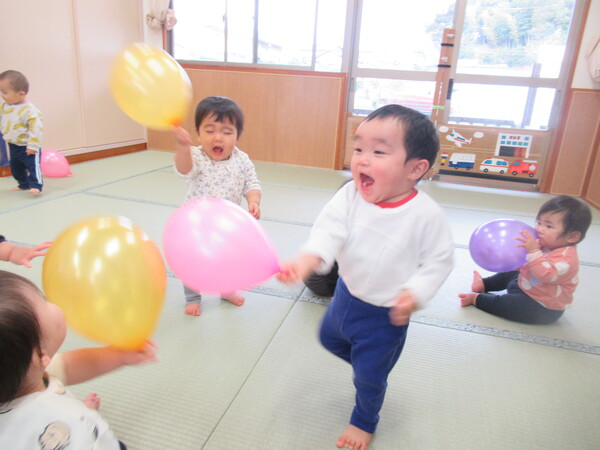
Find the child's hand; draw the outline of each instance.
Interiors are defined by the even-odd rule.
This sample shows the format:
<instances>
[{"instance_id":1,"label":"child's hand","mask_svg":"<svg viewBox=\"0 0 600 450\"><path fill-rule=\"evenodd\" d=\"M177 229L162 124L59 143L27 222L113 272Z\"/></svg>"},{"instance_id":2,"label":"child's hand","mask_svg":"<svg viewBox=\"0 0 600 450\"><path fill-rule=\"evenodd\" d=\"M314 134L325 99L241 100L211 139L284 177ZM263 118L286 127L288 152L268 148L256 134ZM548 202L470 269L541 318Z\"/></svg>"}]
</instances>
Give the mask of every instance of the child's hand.
<instances>
[{"instance_id":1,"label":"child's hand","mask_svg":"<svg viewBox=\"0 0 600 450\"><path fill-rule=\"evenodd\" d=\"M396 299L396 303L390 310L390 322L394 325L399 326L408 324L411 315L417 308L417 303L414 297L410 291L404 289Z\"/></svg>"},{"instance_id":2,"label":"child's hand","mask_svg":"<svg viewBox=\"0 0 600 450\"><path fill-rule=\"evenodd\" d=\"M192 140L190 134L183 128L179 126L173 128L173 134L178 145L185 147L189 147L192 146Z\"/></svg>"},{"instance_id":3,"label":"child's hand","mask_svg":"<svg viewBox=\"0 0 600 450\"><path fill-rule=\"evenodd\" d=\"M299 275L299 271L296 262L288 262L281 265L281 271L275 276L279 281L288 284L292 284L297 283L302 281L302 279Z\"/></svg>"},{"instance_id":4,"label":"child's hand","mask_svg":"<svg viewBox=\"0 0 600 450\"><path fill-rule=\"evenodd\" d=\"M251 202L249 203L248 204L248 210L251 215L257 220L260 219L260 215L261 211L260 210L260 206L258 202Z\"/></svg>"},{"instance_id":5,"label":"child's hand","mask_svg":"<svg viewBox=\"0 0 600 450\"><path fill-rule=\"evenodd\" d=\"M120 349L123 366L124 365L134 365L149 362L159 361L155 354L156 346L154 342L150 341L146 341L146 344L139 350L128 350Z\"/></svg>"},{"instance_id":6,"label":"child's hand","mask_svg":"<svg viewBox=\"0 0 600 450\"><path fill-rule=\"evenodd\" d=\"M277 279L283 283L290 284L301 282L314 272L316 269L323 261L320 257L310 254L302 254L294 261L282 264L280 273L277 275Z\"/></svg>"},{"instance_id":7,"label":"child's hand","mask_svg":"<svg viewBox=\"0 0 600 450\"><path fill-rule=\"evenodd\" d=\"M98 410L99 410L100 406L101 400L97 393L90 393L83 401L83 402L89 409Z\"/></svg>"},{"instance_id":8,"label":"child's hand","mask_svg":"<svg viewBox=\"0 0 600 450\"><path fill-rule=\"evenodd\" d=\"M529 255L530 254L540 250L539 242L528 230L523 230L519 233L521 233L522 237L516 237L515 239L523 243L517 245L517 247L524 247Z\"/></svg>"},{"instance_id":9,"label":"child's hand","mask_svg":"<svg viewBox=\"0 0 600 450\"><path fill-rule=\"evenodd\" d=\"M45 255L45 250L49 248L52 244L52 242L44 242L44 243L37 245L33 247L15 246L10 254L9 261L15 264L19 265L23 265L28 268L32 267L30 263L29 263L33 258Z\"/></svg>"}]
</instances>

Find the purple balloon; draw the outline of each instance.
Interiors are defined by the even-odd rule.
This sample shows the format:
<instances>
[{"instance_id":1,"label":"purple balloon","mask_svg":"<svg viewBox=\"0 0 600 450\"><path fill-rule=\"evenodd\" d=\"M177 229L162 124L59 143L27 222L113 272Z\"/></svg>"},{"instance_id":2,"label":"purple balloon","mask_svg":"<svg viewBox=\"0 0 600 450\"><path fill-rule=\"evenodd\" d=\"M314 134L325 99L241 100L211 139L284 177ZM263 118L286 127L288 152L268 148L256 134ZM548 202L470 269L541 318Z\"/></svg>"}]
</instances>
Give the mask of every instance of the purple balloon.
<instances>
[{"instance_id":1,"label":"purple balloon","mask_svg":"<svg viewBox=\"0 0 600 450\"><path fill-rule=\"evenodd\" d=\"M538 235L532 227L523 222L509 219L497 219L485 223L479 226L473 233L469 242L469 250L472 258L479 266L486 270L493 272L505 272L515 270L524 265L526 261L527 250L523 247L517 247L521 242L515 239L522 236L520 232L527 229L536 239Z\"/></svg>"}]
</instances>

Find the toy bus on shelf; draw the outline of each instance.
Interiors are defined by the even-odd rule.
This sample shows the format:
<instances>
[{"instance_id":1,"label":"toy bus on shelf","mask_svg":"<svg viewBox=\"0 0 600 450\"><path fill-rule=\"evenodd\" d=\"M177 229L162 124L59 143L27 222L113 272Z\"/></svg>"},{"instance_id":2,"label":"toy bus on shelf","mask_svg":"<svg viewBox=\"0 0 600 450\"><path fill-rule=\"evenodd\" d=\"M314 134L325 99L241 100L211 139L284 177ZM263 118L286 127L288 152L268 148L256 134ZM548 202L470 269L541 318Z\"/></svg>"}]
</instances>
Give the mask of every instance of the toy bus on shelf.
<instances>
[{"instance_id":1,"label":"toy bus on shelf","mask_svg":"<svg viewBox=\"0 0 600 450\"><path fill-rule=\"evenodd\" d=\"M467 170L473 169L475 162L476 155L471 153L454 153L450 156L448 166L457 169L463 168Z\"/></svg>"}]
</instances>

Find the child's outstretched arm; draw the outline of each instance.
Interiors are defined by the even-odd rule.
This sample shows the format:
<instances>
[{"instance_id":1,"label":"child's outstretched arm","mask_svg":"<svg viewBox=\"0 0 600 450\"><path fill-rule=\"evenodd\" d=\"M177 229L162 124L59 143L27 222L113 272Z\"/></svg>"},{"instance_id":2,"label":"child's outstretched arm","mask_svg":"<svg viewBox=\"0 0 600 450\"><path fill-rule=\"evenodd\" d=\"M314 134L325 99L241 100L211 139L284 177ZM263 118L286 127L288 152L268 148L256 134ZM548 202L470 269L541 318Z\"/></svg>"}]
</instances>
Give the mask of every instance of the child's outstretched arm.
<instances>
[{"instance_id":1,"label":"child's outstretched arm","mask_svg":"<svg viewBox=\"0 0 600 450\"><path fill-rule=\"evenodd\" d=\"M260 213L261 213L260 209L261 191L257 189L253 189L247 192L246 198L248 206L248 210L251 215L256 219L260 219Z\"/></svg>"},{"instance_id":2,"label":"child's outstretched arm","mask_svg":"<svg viewBox=\"0 0 600 450\"><path fill-rule=\"evenodd\" d=\"M3 240L0 244L0 260L8 261L18 265L23 265L28 268L32 268L30 262L33 258L45 255L45 250L51 246L52 242L44 242L33 247L19 246Z\"/></svg>"},{"instance_id":3,"label":"child's outstretched arm","mask_svg":"<svg viewBox=\"0 0 600 450\"><path fill-rule=\"evenodd\" d=\"M78 349L63 353L62 356L64 362L65 380L66 385L81 383L119 368L126 365L133 365L157 360L155 353L156 346L153 342L149 341L139 350L129 350L119 349L112 347L105 347Z\"/></svg>"},{"instance_id":4,"label":"child's outstretched arm","mask_svg":"<svg viewBox=\"0 0 600 450\"><path fill-rule=\"evenodd\" d=\"M175 164L176 170L182 174L187 174L193 169L193 163L191 153L192 140L190 135L183 127L173 127L173 133L176 143Z\"/></svg>"},{"instance_id":5,"label":"child's outstretched arm","mask_svg":"<svg viewBox=\"0 0 600 450\"><path fill-rule=\"evenodd\" d=\"M297 283L305 280L312 274L323 261L319 256L312 254L300 254L296 260L289 262L283 263L281 267L281 272L277 275L277 279L282 282L288 284Z\"/></svg>"}]
</instances>

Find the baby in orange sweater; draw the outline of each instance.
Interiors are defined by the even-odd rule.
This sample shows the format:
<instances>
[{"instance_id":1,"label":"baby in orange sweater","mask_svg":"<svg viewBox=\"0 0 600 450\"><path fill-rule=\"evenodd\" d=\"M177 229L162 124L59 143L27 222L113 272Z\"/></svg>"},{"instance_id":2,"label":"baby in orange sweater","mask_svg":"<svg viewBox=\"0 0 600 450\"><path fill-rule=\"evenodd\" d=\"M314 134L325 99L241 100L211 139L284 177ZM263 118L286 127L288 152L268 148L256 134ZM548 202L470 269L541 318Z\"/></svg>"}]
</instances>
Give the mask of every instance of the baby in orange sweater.
<instances>
[{"instance_id":1,"label":"baby in orange sweater","mask_svg":"<svg viewBox=\"0 0 600 450\"><path fill-rule=\"evenodd\" d=\"M579 262L576 245L583 240L591 222L591 208L580 199L562 195L554 198L543 204L537 215L535 229L538 235L538 240L527 231L521 231L522 236L515 238L522 243L516 245L527 250L526 262L519 270L504 272L485 278L475 271L470 293L459 294L462 306L473 305L486 312L514 321L531 324L549 324L558 320L573 301L573 295L578 282ZM506 290L505 294L488 294L490 292Z\"/></svg>"}]
</instances>

